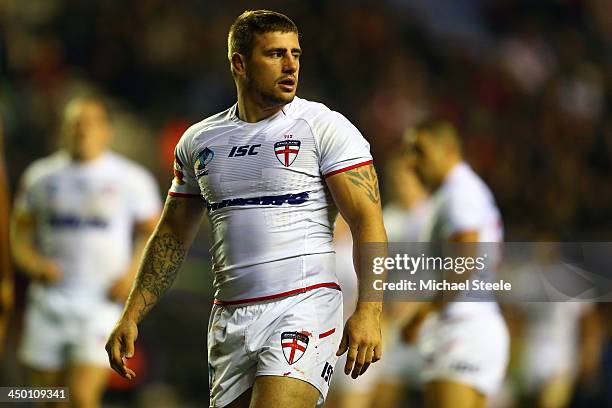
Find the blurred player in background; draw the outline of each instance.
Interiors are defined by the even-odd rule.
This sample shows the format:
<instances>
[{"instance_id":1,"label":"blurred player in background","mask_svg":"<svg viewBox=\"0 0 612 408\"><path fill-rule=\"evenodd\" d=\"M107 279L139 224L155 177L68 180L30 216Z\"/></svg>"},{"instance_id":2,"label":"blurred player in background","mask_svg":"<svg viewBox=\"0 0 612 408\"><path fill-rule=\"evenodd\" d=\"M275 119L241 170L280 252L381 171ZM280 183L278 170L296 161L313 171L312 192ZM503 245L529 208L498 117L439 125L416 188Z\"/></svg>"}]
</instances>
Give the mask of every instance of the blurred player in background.
<instances>
[{"instance_id":1,"label":"blurred player in background","mask_svg":"<svg viewBox=\"0 0 612 408\"><path fill-rule=\"evenodd\" d=\"M426 304L405 328L406 338L414 338L418 327L426 317L419 338L419 349L424 360L423 379L425 383L425 397L429 407L486 407L488 397L494 394L501 385L506 369L509 350L509 338L505 322L496 302L487 301L471 302L452 301ZM463 160L460 141L455 129L449 122L429 120L416 127L411 142L414 169L421 180L432 192L433 211L424 237L427 241L465 243L488 242L501 242L503 235L501 218L491 192L485 184Z\"/></svg>"},{"instance_id":2,"label":"blurred player in background","mask_svg":"<svg viewBox=\"0 0 612 408\"><path fill-rule=\"evenodd\" d=\"M379 364L371 367L366 375L352 381L343 376L334 377L332 391L340 407L352 408L367 407L375 407L388 408L406 406L406 389L418 390L420 386L418 377L421 367L420 355L414 345L408 345L403 342L400 335L401 326L399 322L409 319L419 306L415 303L391 301L385 307L382 323L385 353ZM388 180L386 187L390 200L383 210L383 217L389 243L418 242L423 234L423 228L431 213L431 207L427 192L407 160L407 152L401 151L388 159L385 171ZM357 301L357 278L352 261L352 242L349 227L340 215L336 222L334 237L338 278L343 290L345 316L351 316ZM343 366L345 358L340 358L338 363Z\"/></svg>"},{"instance_id":3,"label":"blurred player in background","mask_svg":"<svg viewBox=\"0 0 612 408\"><path fill-rule=\"evenodd\" d=\"M521 304L522 318L522 329L519 336L521 340L520 355L520 364L521 392L520 405L541 408L563 408L569 405L574 389L575 383L580 379L588 380L596 374L601 352L601 332L599 319L592 304L580 302L540 302Z\"/></svg>"},{"instance_id":4,"label":"blurred player in background","mask_svg":"<svg viewBox=\"0 0 612 408\"><path fill-rule=\"evenodd\" d=\"M61 133L63 149L30 165L22 178L13 216L13 255L17 265L30 279L23 336L19 351L20 358L29 369L32 386L69 386L72 404L77 407L98 407L110 372L104 348L104 343L118 317L135 275L137 262L146 241L159 217L160 205L158 188L152 176L144 168L108 150L113 133L108 111L101 99L93 97L71 99L63 113ZM133 243L133 232L138 236Z\"/></svg>"},{"instance_id":5,"label":"blurred player in background","mask_svg":"<svg viewBox=\"0 0 612 408\"><path fill-rule=\"evenodd\" d=\"M239 97L235 105L190 127L176 146L175 175L160 223L147 246L137 279L122 316L106 346L112 367L127 379L135 376L122 359L131 357L138 324L173 282L207 209L213 232L212 256L216 299L209 322L208 346L211 407L312 407L323 404L338 355L349 350L344 372L356 378L381 356L380 316L383 302L360 298L355 311L342 331L342 298L335 271L331 229L339 209L350 226L355 244L355 265L370 261L360 247L363 242L386 242L376 175L367 141L345 117L320 104L296 97L301 53L297 26L285 15L269 11L245 11L231 26L228 41L228 57ZM360 271L364 280L359 296L369 289L367 271Z\"/></svg>"},{"instance_id":6,"label":"blurred player in background","mask_svg":"<svg viewBox=\"0 0 612 408\"><path fill-rule=\"evenodd\" d=\"M14 294L13 278L10 259L9 236L9 212L8 179L5 164L3 126L2 119L0 116L0 358L2 358L6 333L9 319L13 310Z\"/></svg>"},{"instance_id":7,"label":"blurred player in background","mask_svg":"<svg viewBox=\"0 0 612 408\"><path fill-rule=\"evenodd\" d=\"M505 305L504 311L512 322L510 326L513 340L513 350L518 363L509 378L517 391L518 405L542 408L561 408L569 406L577 382L586 387L591 385L599 369L603 338L602 322L597 309L592 302L525 302L514 305ZM542 290L534 281L533 276L552 275L561 271L562 264L558 253L553 249L558 238L553 234L540 231L534 239L538 242L550 242L550 245L536 246L535 258L530 262L518 267L513 264L512 271L515 281L513 288L528 298L535 299Z\"/></svg>"}]
</instances>

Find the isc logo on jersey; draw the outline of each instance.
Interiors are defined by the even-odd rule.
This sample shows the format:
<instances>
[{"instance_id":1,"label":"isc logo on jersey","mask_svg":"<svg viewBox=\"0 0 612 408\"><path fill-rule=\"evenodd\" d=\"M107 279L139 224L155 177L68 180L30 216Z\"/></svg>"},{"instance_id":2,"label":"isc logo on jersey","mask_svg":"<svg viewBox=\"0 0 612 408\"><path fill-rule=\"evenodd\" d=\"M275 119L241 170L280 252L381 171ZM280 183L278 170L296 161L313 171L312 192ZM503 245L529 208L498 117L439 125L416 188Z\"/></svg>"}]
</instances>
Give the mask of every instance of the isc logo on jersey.
<instances>
[{"instance_id":1,"label":"isc logo on jersey","mask_svg":"<svg viewBox=\"0 0 612 408\"><path fill-rule=\"evenodd\" d=\"M257 155L258 153L257 149L262 146L260 145L262 144L256 144L252 145L233 146L228 156L229 157L241 157L247 155Z\"/></svg>"}]
</instances>

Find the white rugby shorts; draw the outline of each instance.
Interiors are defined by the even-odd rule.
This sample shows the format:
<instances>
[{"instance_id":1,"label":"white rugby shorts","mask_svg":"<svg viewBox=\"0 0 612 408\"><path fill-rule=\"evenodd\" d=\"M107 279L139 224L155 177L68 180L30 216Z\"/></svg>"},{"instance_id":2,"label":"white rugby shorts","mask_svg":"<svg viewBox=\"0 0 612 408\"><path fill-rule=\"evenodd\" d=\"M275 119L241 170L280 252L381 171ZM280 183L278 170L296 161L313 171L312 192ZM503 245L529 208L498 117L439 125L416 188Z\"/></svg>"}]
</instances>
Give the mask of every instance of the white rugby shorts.
<instances>
[{"instance_id":1,"label":"white rugby shorts","mask_svg":"<svg viewBox=\"0 0 612 408\"><path fill-rule=\"evenodd\" d=\"M482 313L465 315L444 316L438 313L433 314L425 321L418 340L418 345L423 361L422 381L427 382L437 380L448 380L469 385L484 395L489 396L498 391L504 379L509 357L509 335L504 319L499 313L486 311Z\"/></svg>"},{"instance_id":2,"label":"white rugby shorts","mask_svg":"<svg viewBox=\"0 0 612 408\"><path fill-rule=\"evenodd\" d=\"M108 357L105 348L106 341L121 314L121 305L111 302L100 303L89 313L83 313L83 310L67 310L60 313L45 308L35 302L31 302L26 309L24 327L24 332L18 352L20 360L31 368L42 370L61 370L72 364L88 364L109 367Z\"/></svg>"},{"instance_id":3,"label":"white rugby shorts","mask_svg":"<svg viewBox=\"0 0 612 408\"><path fill-rule=\"evenodd\" d=\"M208 340L210 398L210 407L223 407L229 404L252 386L257 376L282 376L294 378L310 383L321 393L317 405L322 405L327 394L337 359L336 354L341 340L343 328L342 311L342 294L340 290L324 287L269 302L232 306L214 304L209 321Z\"/></svg>"}]
</instances>

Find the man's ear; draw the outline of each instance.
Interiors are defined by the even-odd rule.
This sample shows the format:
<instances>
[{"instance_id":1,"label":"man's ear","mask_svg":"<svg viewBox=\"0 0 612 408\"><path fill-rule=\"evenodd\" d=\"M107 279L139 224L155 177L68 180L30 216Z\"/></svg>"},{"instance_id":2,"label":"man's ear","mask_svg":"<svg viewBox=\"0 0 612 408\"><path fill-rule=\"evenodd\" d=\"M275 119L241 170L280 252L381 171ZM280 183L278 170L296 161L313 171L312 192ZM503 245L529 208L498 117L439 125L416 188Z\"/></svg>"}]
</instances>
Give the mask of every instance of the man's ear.
<instances>
[{"instance_id":1,"label":"man's ear","mask_svg":"<svg viewBox=\"0 0 612 408\"><path fill-rule=\"evenodd\" d=\"M232 54L231 62L232 68L232 69L236 75L242 75L245 73L246 67L246 57L243 55L239 53L236 52Z\"/></svg>"}]
</instances>

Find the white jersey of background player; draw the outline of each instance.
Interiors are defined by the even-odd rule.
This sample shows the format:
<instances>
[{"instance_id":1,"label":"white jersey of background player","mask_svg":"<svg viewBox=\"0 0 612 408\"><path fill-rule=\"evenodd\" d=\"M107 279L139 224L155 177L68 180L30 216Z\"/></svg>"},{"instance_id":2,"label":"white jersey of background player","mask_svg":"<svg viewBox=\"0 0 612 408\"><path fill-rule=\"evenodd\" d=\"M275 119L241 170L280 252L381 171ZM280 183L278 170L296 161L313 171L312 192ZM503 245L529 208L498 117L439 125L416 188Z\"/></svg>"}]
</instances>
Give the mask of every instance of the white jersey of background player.
<instances>
[{"instance_id":1,"label":"white jersey of background player","mask_svg":"<svg viewBox=\"0 0 612 408\"><path fill-rule=\"evenodd\" d=\"M72 400L80 406L97 406L110 371L104 349L104 343L121 311L121 304L126 298L135 273L135 258L142 250L144 239L153 229L160 210L159 192L153 177L143 168L114 153L106 151L112 134L106 110L97 99L75 99L68 104L65 112L63 132L66 148L33 163L24 174L15 207L13 252L18 265L32 280L29 287L25 321L25 330L19 350L20 358L30 368L33 386L70 386ZM133 246L133 232L135 228L142 238Z\"/></svg>"},{"instance_id":2,"label":"white jersey of background player","mask_svg":"<svg viewBox=\"0 0 612 408\"><path fill-rule=\"evenodd\" d=\"M509 339L505 323L495 302L450 302L437 312L432 314L422 327L419 343L419 348L425 363L423 374L426 398L432 406L451 407L458 406L474 407L485 406L488 397L497 391L504 377L508 358ZM453 126L446 122L430 121L418 126L411 142L415 170L424 184L432 190L433 211L425 236L430 242L500 242L502 238L501 218L493 197L487 186L462 159L459 139ZM425 313L421 313L408 327L407 332L416 327L415 323L424 318Z\"/></svg>"},{"instance_id":3,"label":"white jersey of background player","mask_svg":"<svg viewBox=\"0 0 612 408\"><path fill-rule=\"evenodd\" d=\"M131 357L138 322L171 284L199 225L199 220L206 210L213 230L212 252L216 301L209 321L208 342L211 407L258 407L286 406L311 408L324 400L338 354L349 351L345 373L357 377L381 357L380 315L383 302L361 300L342 331L341 295L335 278L331 228L338 208L349 221L355 242L386 242L376 179L367 142L344 117L322 105L295 97L301 56L297 26L285 15L265 10L243 12L230 27L228 56L239 99L233 107L190 128L177 146L175 176L160 223L145 252L141 268L122 317L106 345L112 366L127 379L134 376L121 357ZM365 281L370 275L365 271L360 271Z\"/></svg>"}]
</instances>

